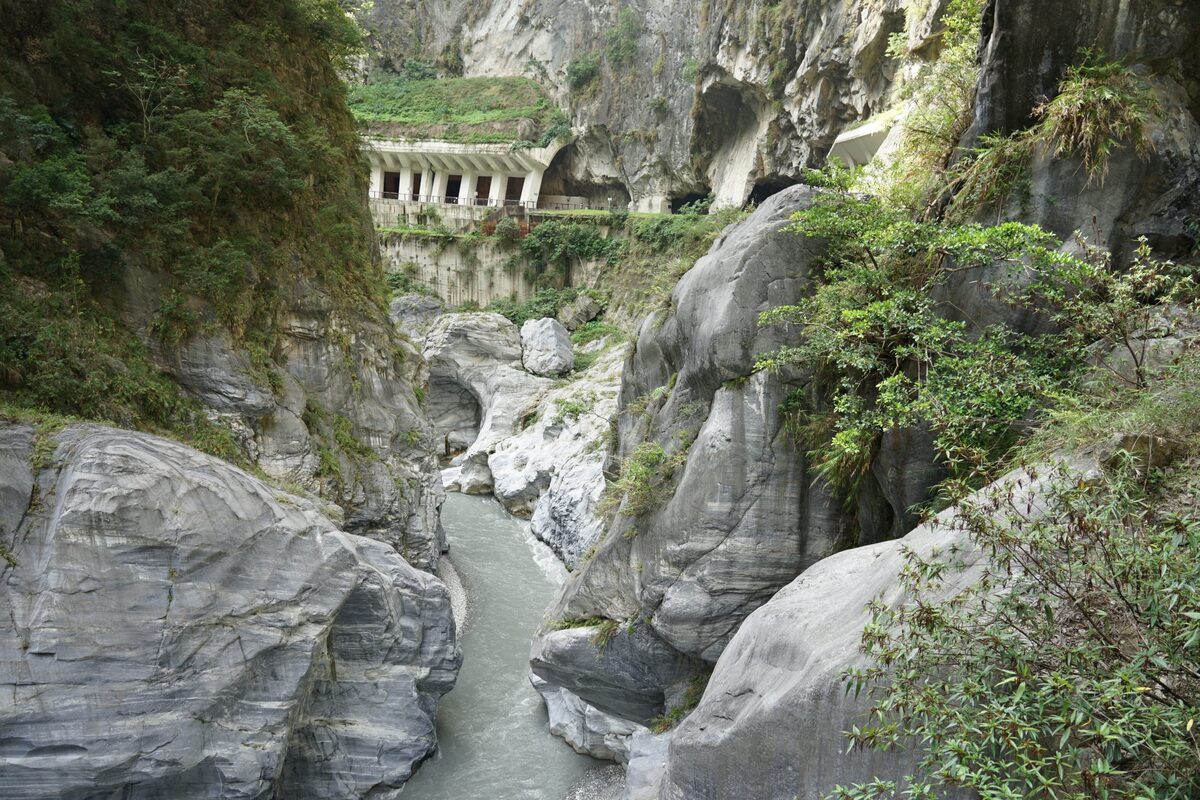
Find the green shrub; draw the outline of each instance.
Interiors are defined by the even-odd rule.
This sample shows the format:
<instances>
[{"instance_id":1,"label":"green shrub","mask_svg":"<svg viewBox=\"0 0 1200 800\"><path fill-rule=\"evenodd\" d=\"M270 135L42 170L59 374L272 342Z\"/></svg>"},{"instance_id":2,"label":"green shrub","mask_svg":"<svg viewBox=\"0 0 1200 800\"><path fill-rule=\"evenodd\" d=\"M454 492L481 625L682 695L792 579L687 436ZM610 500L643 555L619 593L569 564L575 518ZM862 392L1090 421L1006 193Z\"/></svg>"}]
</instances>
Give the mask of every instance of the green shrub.
<instances>
[{"instance_id":1,"label":"green shrub","mask_svg":"<svg viewBox=\"0 0 1200 800\"><path fill-rule=\"evenodd\" d=\"M610 337L618 337L622 335L619 329L612 325L600 320L593 320L582 325L570 334L572 342L576 347L581 347L599 339Z\"/></svg>"},{"instance_id":2,"label":"green shrub","mask_svg":"<svg viewBox=\"0 0 1200 800\"><path fill-rule=\"evenodd\" d=\"M546 289L537 290L528 300L521 302L511 299L498 299L489 304L488 309L506 317L520 327L527 320L555 317L560 309L575 298L577 291L573 289Z\"/></svg>"},{"instance_id":3,"label":"green shrub","mask_svg":"<svg viewBox=\"0 0 1200 800\"><path fill-rule=\"evenodd\" d=\"M552 220L536 225L521 242L520 255L532 277L547 275L566 280L572 261L603 260L609 263L619 255L622 245L620 240L606 238L595 225L584 224L559 220Z\"/></svg>"},{"instance_id":4,"label":"green shrub","mask_svg":"<svg viewBox=\"0 0 1200 800\"><path fill-rule=\"evenodd\" d=\"M1104 182L1111 154L1119 147L1130 146L1144 158L1153 146L1148 131L1161 112L1161 105L1151 85L1131 69L1117 62L1105 62L1088 52L1083 64L1072 67L1059 86L1055 97L1033 110L1042 120L1034 127L1006 136L986 134L954 171L952 177L957 183L954 200L955 206L969 213L991 206L999 206L1026 178L1030 161L1039 147L1056 157L1071 157L1080 159L1090 181Z\"/></svg>"},{"instance_id":5,"label":"green shrub","mask_svg":"<svg viewBox=\"0 0 1200 800\"><path fill-rule=\"evenodd\" d=\"M884 432L925 423L933 429L943 462L959 490L987 478L989 469L1020 433L1029 415L1065 380L1080 356L1055 338L1023 337L1002 329L971 332L964 323L948 319L931 296L950 266L957 270L1007 263L1044 271L1061 262L1054 239L1036 227L1013 223L992 227L915 222L905 212L872 199L830 194L796 216L795 231L828 241L823 279L809 299L762 314L762 324L791 324L795 343L759 357L756 368L777 371L790 366L817 377L813 389L796 389L787 407L789 429L807 448L815 470L852 499Z\"/></svg>"},{"instance_id":6,"label":"green shrub","mask_svg":"<svg viewBox=\"0 0 1200 800\"><path fill-rule=\"evenodd\" d=\"M520 227L516 221L511 217L506 216L497 222L494 235L502 241L511 244L517 243L521 237Z\"/></svg>"},{"instance_id":7,"label":"green shrub","mask_svg":"<svg viewBox=\"0 0 1200 800\"><path fill-rule=\"evenodd\" d=\"M654 733L658 734L665 733L676 725L689 713L697 707L711 677L711 670L706 670L693 677L689 682L679 703L664 714L654 718L650 721L649 726Z\"/></svg>"},{"instance_id":8,"label":"green shrub","mask_svg":"<svg viewBox=\"0 0 1200 800\"><path fill-rule=\"evenodd\" d=\"M574 58L568 63L566 72L568 85L572 89L577 91L585 88L599 76L600 66L599 58L594 53L588 52Z\"/></svg>"},{"instance_id":9,"label":"green shrub","mask_svg":"<svg viewBox=\"0 0 1200 800\"><path fill-rule=\"evenodd\" d=\"M386 282L389 290L393 296L398 296L414 294L423 295L431 297L438 297L436 290L428 284L416 279L416 264L404 265L401 269L389 271L386 275Z\"/></svg>"},{"instance_id":10,"label":"green shrub","mask_svg":"<svg viewBox=\"0 0 1200 800\"><path fill-rule=\"evenodd\" d=\"M1200 518L1191 502L1178 502L1193 490L1168 483L1148 486L1143 476L1119 467L1087 481L1058 468L1040 476L1050 489L1036 512L1014 486L998 487L964 509L958 525L984 564L968 566L961 549L947 549L924 558L908 551L901 580L908 602L894 608L882 597L871 604L872 617L863 634L863 648L872 665L846 674L851 691L870 690L875 701L871 720L846 732L854 746L893 750L920 741L919 769L902 782L915 788L902 795L892 779L835 789L832 799L937 798L950 786L994 798L1191 798L1200 794L1200 729L1200 593Z\"/></svg>"},{"instance_id":11,"label":"green shrub","mask_svg":"<svg viewBox=\"0 0 1200 800\"><path fill-rule=\"evenodd\" d=\"M620 9L614 26L606 34L606 53L611 65L615 67L625 67L634 63L638 54L638 41L642 32L642 24L636 11L628 6Z\"/></svg>"},{"instance_id":12,"label":"green shrub","mask_svg":"<svg viewBox=\"0 0 1200 800\"><path fill-rule=\"evenodd\" d=\"M1069 155L1080 159L1086 172L1102 181L1107 173L1108 161L1114 149L1128 144L1144 156L1153 146L1148 134L1151 123L1161 112L1161 106L1150 84L1123 63L1102 61L1093 53L1087 53L1082 64L1072 67L1060 85L1056 96L1036 110L1043 119L1036 130L1036 137L1047 144L1054 154L1061 157Z\"/></svg>"},{"instance_id":13,"label":"green shrub","mask_svg":"<svg viewBox=\"0 0 1200 800\"><path fill-rule=\"evenodd\" d=\"M613 486L614 496L623 499L622 511L630 516L639 517L659 507L670 496L670 482L677 468L686 461L687 449L682 449L670 454L659 444L652 442L641 442L623 461L618 479ZM636 535L636 528L630 528L631 535Z\"/></svg>"},{"instance_id":14,"label":"green shrub","mask_svg":"<svg viewBox=\"0 0 1200 800\"><path fill-rule=\"evenodd\" d=\"M592 392L587 392L575 397L555 400L555 412L551 422L556 425L560 424L568 419L574 419L591 412L597 401L596 395Z\"/></svg>"}]
</instances>

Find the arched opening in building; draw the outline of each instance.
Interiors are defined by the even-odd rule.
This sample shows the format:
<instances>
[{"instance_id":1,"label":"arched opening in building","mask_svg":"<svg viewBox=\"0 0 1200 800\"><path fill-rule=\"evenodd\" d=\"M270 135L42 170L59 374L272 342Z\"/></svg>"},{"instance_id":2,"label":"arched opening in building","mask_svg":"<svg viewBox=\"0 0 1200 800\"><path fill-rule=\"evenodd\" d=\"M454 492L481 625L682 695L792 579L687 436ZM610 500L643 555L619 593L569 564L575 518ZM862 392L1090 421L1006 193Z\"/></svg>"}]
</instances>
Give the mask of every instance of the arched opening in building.
<instances>
[{"instance_id":1,"label":"arched opening in building","mask_svg":"<svg viewBox=\"0 0 1200 800\"><path fill-rule=\"evenodd\" d=\"M576 143L571 143L558 152L545 172L540 192L538 206L547 209L580 207L625 209L632 199L624 184L615 177L597 176L592 167L581 154Z\"/></svg>"},{"instance_id":2,"label":"arched opening in building","mask_svg":"<svg viewBox=\"0 0 1200 800\"><path fill-rule=\"evenodd\" d=\"M444 376L431 374L427 398L429 415L442 446L438 449L443 457L451 457L466 450L478 436L482 416L479 402L472 392L457 382Z\"/></svg>"},{"instance_id":3,"label":"arched opening in building","mask_svg":"<svg viewBox=\"0 0 1200 800\"><path fill-rule=\"evenodd\" d=\"M797 181L781 176L772 176L761 178L756 181L751 192L748 202L754 205L759 205L773 195L791 186L796 185Z\"/></svg>"}]
</instances>

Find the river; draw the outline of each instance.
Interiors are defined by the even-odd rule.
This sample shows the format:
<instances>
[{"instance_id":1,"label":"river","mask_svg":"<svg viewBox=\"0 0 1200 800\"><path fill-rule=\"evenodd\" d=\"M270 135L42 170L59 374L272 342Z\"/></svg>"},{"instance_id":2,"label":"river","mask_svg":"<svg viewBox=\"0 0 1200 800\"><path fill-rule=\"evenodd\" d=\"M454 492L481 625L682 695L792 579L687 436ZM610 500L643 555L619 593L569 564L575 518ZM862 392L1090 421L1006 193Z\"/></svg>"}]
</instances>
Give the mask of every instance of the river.
<instances>
[{"instance_id":1,"label":"river","mask_svg":"<svg viewBox=\"0 0 1200 800\"><path fill-rule=\"evenodd\" d=\"M528 680L528 657L531 638L566 571L549 550L533 538L522 523L510 517L494 499L450 493L443 507L442 520L451 546L450 559L466 594L466 623L459 631L464 660L455 688L441 702L438 721L439 752L424 763L403 790L404 800L559 800L603 763L575 753L564 741L550 735L544 706Z\"/></svg>"}]
</instances>

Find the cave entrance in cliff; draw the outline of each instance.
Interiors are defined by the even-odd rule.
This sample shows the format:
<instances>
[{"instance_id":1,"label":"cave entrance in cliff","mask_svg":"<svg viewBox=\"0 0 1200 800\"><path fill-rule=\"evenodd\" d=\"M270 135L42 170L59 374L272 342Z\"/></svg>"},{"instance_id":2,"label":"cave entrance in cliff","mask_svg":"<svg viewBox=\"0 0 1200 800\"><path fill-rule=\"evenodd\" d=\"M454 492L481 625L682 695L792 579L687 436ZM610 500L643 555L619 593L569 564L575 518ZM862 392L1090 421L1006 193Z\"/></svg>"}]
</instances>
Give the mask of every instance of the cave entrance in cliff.
<instances>
[{"instance_id":1,"label":"cave entrance in cliff","mask_svg":"<svg viewBox=\"0 0 1200 800\"><path fill-rule=\"evenodd\" d=\"M670 197L670 209L673 214L681 213L685 206L693 205L700 202L710 199L712 195L711 188L703 191L693 192Z\"/></svg>"},{"instance_id":2,"label":"cave entrance in cliff","mask_svg":"<svg viewBox=\"0 0 1200 800\"><path fill-rule=\"evenodd\" d=\"M477 438L482 418L481 406L473 393L454 380L442 376L430 375L427 401L429 416L442 443L441 456L450 457L466 450Z\"/></svg>"},{"instance_id":3,"label":"cave entrance in cliff","mask_svg":"<svg viewBox=\"0 0 1200 800\"><path fill-rule=\"evenodd\" d=\"M779 192L796 184L798 182L782 177L768 177L756 181L749 197L749 203L756 206L761 204L770 197Z\"/></svg>"},{"instance_id":4,"label":"cave entrance in cliff","mask_svg":"<svg viewBox=\"0 0 1200 800\"><path fill-rule=\"evenodd\" d=\"M617 179L606 176L597 176L574 142L561 149L552 160L544 174L537 207L545 209L569 209L586 208L623 209L628 208L632 198L626 186ZM579 179L580 174L594 176L588 180Z\"/></svg>"}]
</instances>

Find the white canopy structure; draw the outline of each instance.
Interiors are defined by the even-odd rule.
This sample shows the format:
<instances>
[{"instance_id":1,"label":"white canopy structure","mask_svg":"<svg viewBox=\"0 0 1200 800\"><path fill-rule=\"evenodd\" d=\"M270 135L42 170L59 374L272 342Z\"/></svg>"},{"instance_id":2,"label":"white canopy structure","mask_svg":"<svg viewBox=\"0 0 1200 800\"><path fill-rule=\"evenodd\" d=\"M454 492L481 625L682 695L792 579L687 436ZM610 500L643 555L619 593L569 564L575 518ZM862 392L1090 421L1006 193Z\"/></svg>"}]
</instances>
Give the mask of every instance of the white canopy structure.
<instances>
[{"instance_id":1,"label":"white canopy structure","mask_svg":"<svg viewBox=\"0 0 1200 800\"><path fill-rule=\"evenodd\" d=\"M528 208L536 208L544 173L564 143L559 141L542 148L513 149L509 144L473 144L438 141L404 141L369 139L366 143L371 164L371 197L411 202L440 203L480 206L522 205Z\"/></svg>"},{"instance_id":2,"label":"white canopy structure","mask_svg":"<svg viewBox=\"0 0 1200 800\"><path fill-rule=\"evenodd\" d=\"M886 139L895 121L888 116L874 119L842 132L835 141L828 155L828 160L839 159L846 167L853 168L864 165L872 160Z\"/></svg>"}]
</instances>

